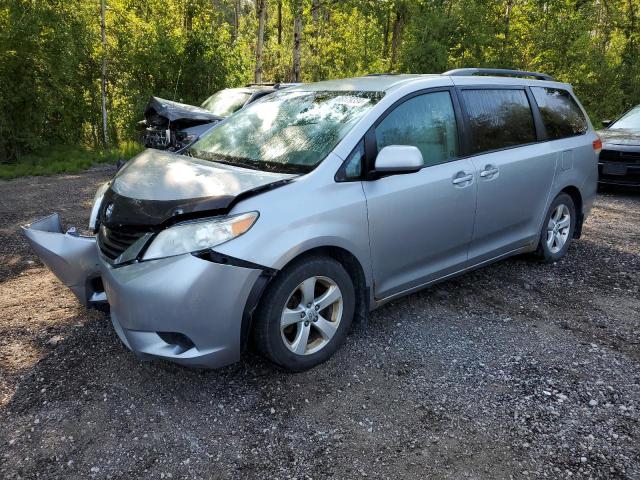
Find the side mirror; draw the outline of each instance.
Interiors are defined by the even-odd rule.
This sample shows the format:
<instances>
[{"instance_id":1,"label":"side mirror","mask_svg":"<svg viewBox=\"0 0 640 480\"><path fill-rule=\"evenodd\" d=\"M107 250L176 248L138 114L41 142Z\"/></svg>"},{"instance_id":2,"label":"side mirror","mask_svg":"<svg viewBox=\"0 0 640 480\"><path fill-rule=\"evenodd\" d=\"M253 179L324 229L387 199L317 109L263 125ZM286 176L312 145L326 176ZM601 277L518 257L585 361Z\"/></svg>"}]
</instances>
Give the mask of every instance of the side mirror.
<instances>
[{"instance_id":1,"label":"side mirror","mask_svg":"<svg viewBox=\"0 0 640 480\"><path fill-rule=\"evenodd\" d=\"M610 120L603 120L602 122L602 126L606 128L608 128L613 122Z\"/></svg>"},{"instance_id":2,"label":"side mirror","mask_svg":"<svg viewBox=\"0 0 640 480\"><path fill-rule=\"evenodd\" d=\"M378 154L375 161L375 171L381 173L409 173L418 171L424 166L423 157L419 149L414 146L409 146L391 145L383 148Z\"/></svg>"}]
</instances>

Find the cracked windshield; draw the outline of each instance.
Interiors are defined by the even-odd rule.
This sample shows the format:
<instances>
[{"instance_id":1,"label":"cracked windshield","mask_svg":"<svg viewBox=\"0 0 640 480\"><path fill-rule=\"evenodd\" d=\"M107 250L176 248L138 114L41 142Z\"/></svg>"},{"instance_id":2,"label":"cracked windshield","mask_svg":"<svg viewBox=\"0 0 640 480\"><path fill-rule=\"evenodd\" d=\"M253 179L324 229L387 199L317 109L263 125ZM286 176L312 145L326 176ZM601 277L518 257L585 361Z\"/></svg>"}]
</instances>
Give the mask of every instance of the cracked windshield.
<instances>
[{"instance_id":1,"label":"cracked windshield","mask_svg":"<svg viewBox=\"0 0 640 480\"><path fill-rule=\"evenodd\" d=\"M187 153L198 158L255 169L282 172L305 173L310 171L323 160L359 119L383 97L383 92L296 91L279 93L268 97L236 113L193 145Z\"/></svg>"}]
</instances>

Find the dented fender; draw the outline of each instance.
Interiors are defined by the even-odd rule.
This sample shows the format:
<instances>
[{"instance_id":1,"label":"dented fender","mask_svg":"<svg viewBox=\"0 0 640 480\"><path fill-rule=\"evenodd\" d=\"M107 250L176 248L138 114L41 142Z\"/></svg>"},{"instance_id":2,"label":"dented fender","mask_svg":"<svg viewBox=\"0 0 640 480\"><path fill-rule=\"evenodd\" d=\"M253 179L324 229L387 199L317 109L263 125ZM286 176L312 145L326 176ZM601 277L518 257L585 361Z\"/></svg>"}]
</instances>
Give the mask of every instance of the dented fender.
<instances>
[{"instance_id":1,"label":"dented fender","mask_svg":"<svg viewBox=\"0 0 640 480\"><path fill-rule=\"evenodd\" d=\"M41 260L76 296L85 307L91 304L106 302L106 297L103 291L96 292L90 285L91 280L99 276L100 266L95 237L78 235L72 230L64 233L59 213L55 213L22 227L24 233L29 243Z\"/></svg>"}]
</instances>

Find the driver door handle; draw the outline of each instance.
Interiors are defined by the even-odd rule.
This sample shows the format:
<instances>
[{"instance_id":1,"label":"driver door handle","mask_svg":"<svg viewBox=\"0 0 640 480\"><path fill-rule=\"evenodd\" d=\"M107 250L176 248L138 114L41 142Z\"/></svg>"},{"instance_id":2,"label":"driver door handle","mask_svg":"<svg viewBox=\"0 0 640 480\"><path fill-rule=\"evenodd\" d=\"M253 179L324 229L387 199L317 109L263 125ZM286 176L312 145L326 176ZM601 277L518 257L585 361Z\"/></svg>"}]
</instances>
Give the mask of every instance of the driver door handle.
<instances>
[{"instance_id":1,"label":"driver door handle","mask_svg":"<svg viewBox=\"0 0 640 480\"><path fill-rule=\"evenodd\" d=\"M473 175L471 174L466 174L465 176L463 171L459 173L464 175L462 176L456 177L452 180L453 185L457 185L472 181L473 179Z\"/></svg>"}]
</instances>

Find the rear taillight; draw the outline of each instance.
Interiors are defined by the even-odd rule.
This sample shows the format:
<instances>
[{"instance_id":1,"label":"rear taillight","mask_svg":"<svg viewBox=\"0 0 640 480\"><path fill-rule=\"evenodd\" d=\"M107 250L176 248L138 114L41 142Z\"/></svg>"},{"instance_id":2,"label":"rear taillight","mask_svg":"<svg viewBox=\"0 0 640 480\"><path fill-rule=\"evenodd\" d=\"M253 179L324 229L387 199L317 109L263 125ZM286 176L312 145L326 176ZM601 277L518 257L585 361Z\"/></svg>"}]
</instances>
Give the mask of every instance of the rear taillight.
<instances>
[{"instance_id":1,"label":"rear taillight","mask_svg":"<svg viewBox=\"0 0 640 480\"><path fill-rule=\"evenodd\" d=\"M602 142L600 138L597 138L597 139L593 141L593 148L597 154L601 154L600 153L602 149Z\"/></svg>"}]
</instances>

